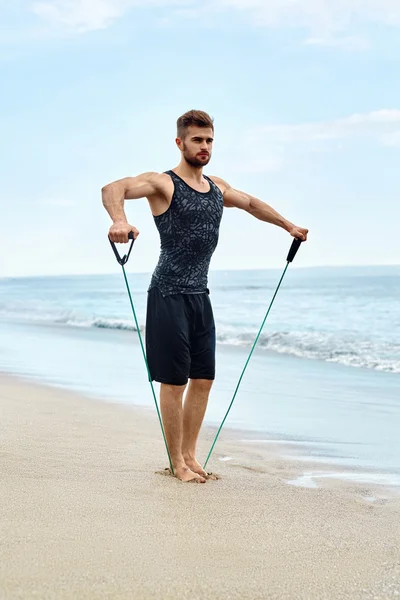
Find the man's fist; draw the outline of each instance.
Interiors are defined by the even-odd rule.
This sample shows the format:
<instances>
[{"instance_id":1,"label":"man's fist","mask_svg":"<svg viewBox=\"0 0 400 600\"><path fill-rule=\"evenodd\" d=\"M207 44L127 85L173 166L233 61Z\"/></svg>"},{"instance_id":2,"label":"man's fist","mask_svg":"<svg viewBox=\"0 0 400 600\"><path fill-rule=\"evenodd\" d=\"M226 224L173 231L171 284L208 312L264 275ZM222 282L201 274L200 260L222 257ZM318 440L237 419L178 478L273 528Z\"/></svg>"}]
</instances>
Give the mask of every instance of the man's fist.
<instances>
[{"instance_id":1,"label":"man's fist","mask_svg":"<svg viewBox=\"0 0 400 600\"><path fill-rule=\"evenodd\" d=\"M303 241L307 240L308 229L295 226L293 226L289 232L291 236L292 236Z\"/></svg>"},{"instance_id":2,"label":"man's fist","mask_svg":"<svg viewBox=\"0 0 400 600\"><path fill-rule=\"evenodd\" d=\"M126 243L129 241L128 236L130 232L133 232L134 238L135 239L139 236L139 231L134 227L125 221L116 221L110 228L109 233L109 237L112 242L117 243Z\"/></svg>"}]
</instances>

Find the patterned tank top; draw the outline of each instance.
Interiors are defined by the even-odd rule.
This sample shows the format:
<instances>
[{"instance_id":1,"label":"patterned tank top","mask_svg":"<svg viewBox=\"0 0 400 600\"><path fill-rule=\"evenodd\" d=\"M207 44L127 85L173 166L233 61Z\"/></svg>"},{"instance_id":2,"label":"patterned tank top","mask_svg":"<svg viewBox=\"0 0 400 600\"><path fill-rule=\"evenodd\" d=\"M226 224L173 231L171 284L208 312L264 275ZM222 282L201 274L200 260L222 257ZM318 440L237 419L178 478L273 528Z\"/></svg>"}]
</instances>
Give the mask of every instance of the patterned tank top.
<instances>
[{"instance_id":1,"label":"patterned tank top","mask_svg":"<svg viewBox=\"0 0 400 600\"><path fill-rule=\"evenodd\" d=\"M155 269L148 290L158 287L163 295L168 295L182 293L201 293L208 292L207 286L210 261L218 242L220 224L223 212L223 196L221 190L207 177L211 189L207 192L198 192L172 171L167 171L174 184L174 194L170 205L166 212L158 216L154 216L154 220L160 235L161 249L158 263Z\"/></svg>"}]
</instances>

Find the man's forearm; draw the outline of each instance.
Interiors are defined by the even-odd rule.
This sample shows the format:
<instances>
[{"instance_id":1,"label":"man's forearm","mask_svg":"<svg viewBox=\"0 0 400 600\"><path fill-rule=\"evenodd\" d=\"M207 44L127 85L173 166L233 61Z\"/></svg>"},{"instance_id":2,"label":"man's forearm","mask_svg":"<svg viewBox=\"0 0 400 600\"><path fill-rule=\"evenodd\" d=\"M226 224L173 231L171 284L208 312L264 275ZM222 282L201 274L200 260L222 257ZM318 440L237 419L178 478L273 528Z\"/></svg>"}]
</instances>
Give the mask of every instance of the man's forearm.
<instances>
[{"instance_id":1,"label":"man's forearm","mask_svg":"<svg viewBox=\"0 0 400 600\"><path fill-rule=\"evenodd\" d=\"M252 215L258 219L278 226L284 229L289 232L295 226L291 222L286 219L270 206L264 202L255 197L250 196L250 202L249 207L247 211Z\"/></svg>"},{"instance_id":2,"label":"man's forearm","mask_svg":"<svg viewBox=\"0 0 400 600\"><path fill-rule=\"evenodd\" d=\"M114 223L119 222L127 222L127 218L124 211L125 191L124 187L116 183L112 183L102 187L102 203Z\"/></svg>"}]
</instances>

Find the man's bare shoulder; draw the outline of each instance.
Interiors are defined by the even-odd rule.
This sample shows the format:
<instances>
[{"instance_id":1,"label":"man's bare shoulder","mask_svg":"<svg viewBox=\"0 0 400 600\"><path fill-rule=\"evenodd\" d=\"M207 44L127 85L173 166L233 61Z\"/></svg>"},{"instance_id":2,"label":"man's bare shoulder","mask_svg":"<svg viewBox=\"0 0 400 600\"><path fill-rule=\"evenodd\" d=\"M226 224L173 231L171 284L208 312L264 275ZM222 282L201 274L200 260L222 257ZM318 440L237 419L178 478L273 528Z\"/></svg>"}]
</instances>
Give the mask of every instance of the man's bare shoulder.
<instances>
[{"instance_id":1,"label":"man's bare shoulder","mask_svg":"<svg viewBox=\"0 0 400 600\"><path fill-rule=\"evenodd\" d=\"M212 181L221 189L222 193L225 193L231 187L225 180L220 177L216 176L212 175L214 176L209 176Z\"/></svg>"},{"instance_id":2,"label":"man's bare shoulder","mask_svg":"<svg viewBox=\"0 0 400 600\"><path fill-rule=\"evenodd\" d=\"M144 182L152 185L156 192L160 191L163 192L167 188L171 187L172 181L169 175L163 172L159 172L149 171L139 175L135 178Z\"/></svg>"},{"instance_id":3,"label":"man's bare shoulder","mask_svg":"<svg viewBox=\"0 0 400 600\"><path fill-rule=\"evenodd\" d=\"M147 171L149 172L144 172L136 176L135 178L139 178L143 180L152 183L165 182L171 179L170 178L166 173L161 172Z\"/></svg>"}]
</instances>

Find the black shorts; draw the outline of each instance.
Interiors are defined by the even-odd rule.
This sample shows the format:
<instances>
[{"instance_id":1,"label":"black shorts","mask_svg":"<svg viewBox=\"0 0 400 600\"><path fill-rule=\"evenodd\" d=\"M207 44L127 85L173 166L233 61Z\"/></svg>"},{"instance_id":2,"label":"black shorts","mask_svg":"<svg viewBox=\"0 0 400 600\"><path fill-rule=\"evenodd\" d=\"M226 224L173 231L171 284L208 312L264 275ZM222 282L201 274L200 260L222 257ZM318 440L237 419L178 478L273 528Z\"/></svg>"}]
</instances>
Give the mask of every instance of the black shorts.
<instances>
[{"instance_id":1,"label":"black shorts","mask_svg":"<svg viewBox=\"0 0 400 600\"><path fill-rule=\"evenodd\" d=\"M213 380L215 376L215 357L216 339L214 318L210 299L207 292L198 294L176 294L164 296L158 288L154 287L148 291L146 325L146 351L151 379L163 383L174 385L186 385L188 378Z\"/></svg>"}]
</instances>

